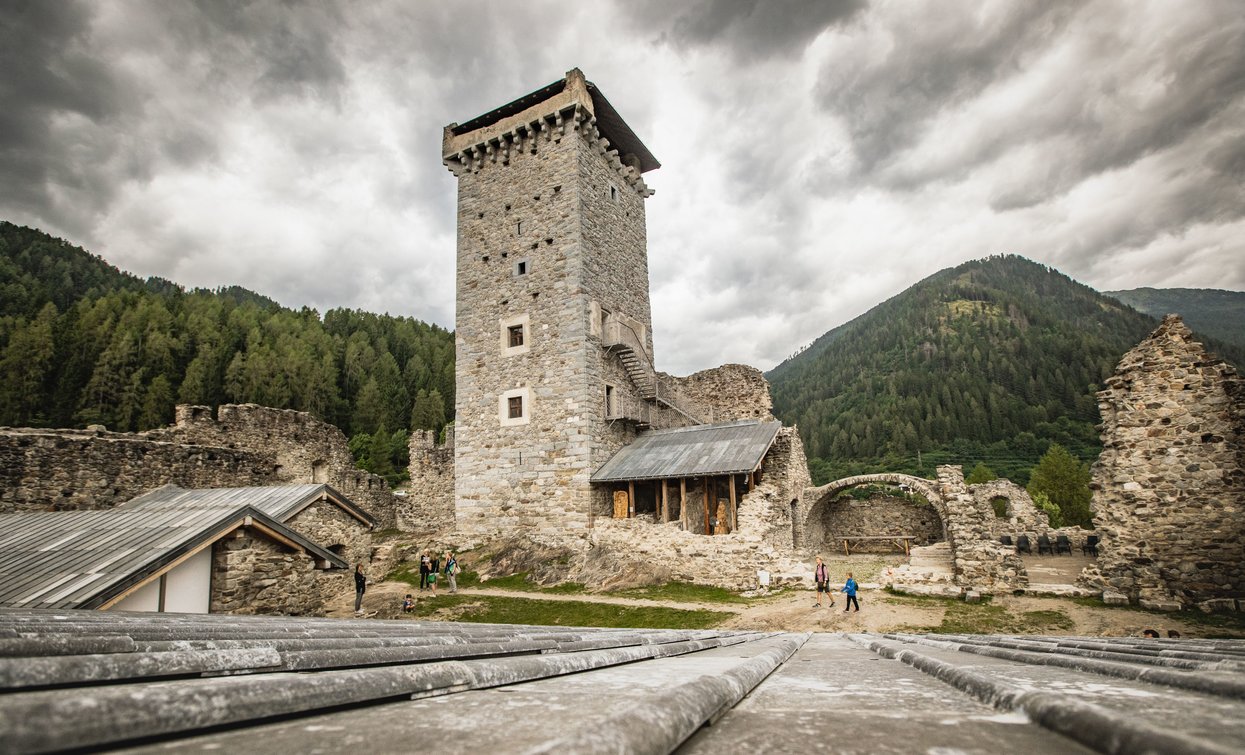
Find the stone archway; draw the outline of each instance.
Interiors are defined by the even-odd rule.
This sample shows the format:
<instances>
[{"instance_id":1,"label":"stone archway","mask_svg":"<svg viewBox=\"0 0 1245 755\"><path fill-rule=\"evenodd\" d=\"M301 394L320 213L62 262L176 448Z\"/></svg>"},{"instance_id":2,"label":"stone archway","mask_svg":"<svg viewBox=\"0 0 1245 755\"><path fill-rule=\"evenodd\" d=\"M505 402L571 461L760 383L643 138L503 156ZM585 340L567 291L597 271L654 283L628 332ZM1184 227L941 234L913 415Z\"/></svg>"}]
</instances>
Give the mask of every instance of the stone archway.
<instances>
[{"instance_id":1,"label":"stone archway","mask_svg":"<svg viewBox=\"0 0 1245 755\"><path fill-rule=\"evenodd\" d=\"M950 544L952 535L947 525L948 515L946 502L938 489L935 481L900 473L879 473L847 477L804 492L803 500L807 502L802 529L803 533L802 542L810 544L824 540L824 532L820 532L820 520L825 516L825 508L840 493L850 488L871 484L884 484L898 486L915 491L925 497L934 508L943 527L943 536Z\"/></svg>"},{"instance_id":2,"label":"stone archway","mask_svg":"<svg viewBox=\"0 0 1245 755\"><path fill-rule=\"evenodd\" d=\"M994 513L988 502L974 497L965 485L962 467L955 465L945 465L937 468L938 480L931 480L900 473L882 473L849 477L815 488L806 489L802 498L806 503L804 521L804 543L814 542L809 527L815 523L825 505L843 490L860 485L874 483L904 486L925 496L934 508L942 522L947 543L950 549L956 585L978 589L1013 589L1026 586L1027 580L1023 565L1011 549L999 544L993 537Z\"/></svg>"}]
</instances>

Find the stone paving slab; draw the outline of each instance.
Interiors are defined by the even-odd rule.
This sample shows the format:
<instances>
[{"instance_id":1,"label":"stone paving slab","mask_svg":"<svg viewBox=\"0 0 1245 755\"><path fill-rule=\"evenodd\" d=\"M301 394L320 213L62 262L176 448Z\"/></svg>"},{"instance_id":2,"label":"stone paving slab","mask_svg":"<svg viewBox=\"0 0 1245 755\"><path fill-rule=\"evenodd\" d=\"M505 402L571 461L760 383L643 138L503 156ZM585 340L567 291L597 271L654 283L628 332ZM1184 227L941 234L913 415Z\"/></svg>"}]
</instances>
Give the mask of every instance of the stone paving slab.
<instances>
[{"instance_id":1,"label":"stone paving slab","mask_svg":"<svg viewBox=\"0 0 1245 755\"><path fill-rule=\"evenodd\" d=\"M862 753L962 753L966 755L994 753L1080 753L1091 752L1065 738L1030 723L1022 714L999 712L904 664L881 658L840 635L815 635L782 667L714 725L698 732L678 752L683 753Z\"/></svg>"}]
</instances>

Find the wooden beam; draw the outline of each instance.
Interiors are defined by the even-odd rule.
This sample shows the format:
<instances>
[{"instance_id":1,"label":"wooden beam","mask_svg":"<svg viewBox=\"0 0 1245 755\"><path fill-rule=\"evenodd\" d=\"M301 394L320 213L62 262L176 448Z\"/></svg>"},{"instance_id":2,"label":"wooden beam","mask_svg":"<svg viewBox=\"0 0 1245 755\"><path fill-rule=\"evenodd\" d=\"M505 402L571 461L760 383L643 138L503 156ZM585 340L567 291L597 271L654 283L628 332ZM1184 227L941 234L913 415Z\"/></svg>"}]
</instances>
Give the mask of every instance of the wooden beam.
<instances>
[{"instance_id":1,"label":"wooden beam","mask_svg":"<svg viewBox=\"0 0 1245 755\"><path fill-rule=\"evenodd\" d=\"M669 503L667 488L667 481L664 477L660 482L661 492L660 496L662 509L662 522L667 524L670 520Z\"/></svg>"},{"instance_id":2,"label":"wooden beam","mask_svg":"<svg viewBox=\"0 0 1245 755\"><path fill-rule=\"evenodd\" d=\"M710 498L709 483L711 478L707 476L703 478L703 492L705 515L705 535L713 535L710 523Z\"/></svg>"},{"instance_id":3,"label":"wooden beam","mask_svg":"<svg viewBox=\"0 0 1245 755\"><path fill-rule=\"evenodd\" d=\"M635 488L634 481L628 481L628 518L635 517Z\"/></svg>"},{"instance_id":4,"label":"wooden beam","mask_svg":"<svg viewBox=\"0 0 1245 755\"><path fill-rule=\"evenodd\" d=\"M735 531L737 522L736 509L736 474L731 474L729 480L729 504L730 506L728 527L731 534Z\"/></svg>"},{"instance_id":5,"label":"wooden beam","mask_svg":"<svg viewBox=\"0 0 1245 755\"><path fill-rule=\"evenodd\" d=\"M680 479L680 520L686 532L689 523L687 515L688 508L687 503L687 479L684 477Z\"/></svg>"}]
</instances>

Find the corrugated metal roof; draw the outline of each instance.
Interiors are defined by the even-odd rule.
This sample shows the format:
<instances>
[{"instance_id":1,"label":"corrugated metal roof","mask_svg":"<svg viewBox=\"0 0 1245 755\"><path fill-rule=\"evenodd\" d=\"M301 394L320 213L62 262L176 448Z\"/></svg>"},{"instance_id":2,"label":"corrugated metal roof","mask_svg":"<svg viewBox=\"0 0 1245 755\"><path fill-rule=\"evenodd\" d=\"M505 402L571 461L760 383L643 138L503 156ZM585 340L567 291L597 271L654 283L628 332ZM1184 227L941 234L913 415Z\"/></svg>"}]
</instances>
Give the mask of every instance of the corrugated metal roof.
<instances>
[{"instance_id":1,"label":"corrugated metal roof","mask_svg":"<svg viewBox=\"0 0 1245 755\"><path fill-rule=\"evenodd\" d=\"M221 501L212 506L202 501L185 505L166 504L159 507L141 507L91 511L23 513L0 515L0 605L27 608L95 608L154 574L158 574L182 556L208 545L244 523L247 517L301 546L315 558L343 568L349 566L338 556L305 538L262 511L249 505Z\"/></svg>"},{"instance_id":2,"label":"corrugated metal roof","mask_svg":"<svg viewBox=\"0 0 1245 755\"><path fill-rule=\"evenodd\" d=\"M186 489L173 485L167 485L130 500L118 507L122 509L145 509L149 510L172 507L184 509L232 507L248 504L280 522L285 522L319 499L323 497L370 526L375 526L376 520L347 497L326 484L302 484L296 485L232 488Z\"/></svg>"},{"instance_id":3,"label":"corrugated metal roof","mask_svg":"<svg viewBox=\"0 0 1245 755\"><path fill-rule=\"evenodd\" d=\"M640 435L634 442L620 450L591 477L592 482L599 482L725 475L751 472L757 468L781 427L781 421L742 420L736 422L653 431Z\"/></svg>"}]
</instances>

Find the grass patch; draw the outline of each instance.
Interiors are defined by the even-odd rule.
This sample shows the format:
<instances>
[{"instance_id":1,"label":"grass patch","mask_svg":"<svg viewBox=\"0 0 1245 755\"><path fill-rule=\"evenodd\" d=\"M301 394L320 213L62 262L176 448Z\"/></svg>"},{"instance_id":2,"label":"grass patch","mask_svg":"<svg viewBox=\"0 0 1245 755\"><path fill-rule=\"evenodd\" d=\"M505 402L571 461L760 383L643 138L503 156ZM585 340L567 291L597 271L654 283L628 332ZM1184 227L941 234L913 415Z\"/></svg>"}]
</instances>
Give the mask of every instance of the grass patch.
<instances>
[{"instance_id":1,"label":"grass patch","mask_svg":"<svg viewBox=\"0 0 1245 755\"><path fill-rule=\"evenodd\" d=\"M742 604L752 602L759 599L745 597L725 588L681 582L669 582L665 584L619 591L611 594L624 597L681 602L718 603L729 604Z\"/></svg>"},{"instance_id":2,"label":"grass patch","mask_svg":"<svg viewBox=\"0 0 1245 755\"><path fill-rule=\"evenodd\" d=\"M1039 610L1035 611L1024 612L1021 616L1022 621L1026 623L1027 627L1026 631L1035 631L1046 632L1064 630L1069 630L1075 627L1075 621L1057 610Z\"/></svg>"},{"instance_id":3,"label":"grass patch","mask_svg":"<svg viewBox=\"0 0 1245 755\"><path fill-rule=\"evenodd\" d=\"M1058 610L1040 610L1014 614L1006 606L990 604L989 596L984 596L981 603L968 603L956 598L889 593L885 598L886 602L918 606L935 607L941 604L946 609L940 624L934 625L904 627L904 631L916 633L965 634L1031 634L1055 632L1074 628L1076 622Z\"/></svg>"},{"instance_id":4,"label":"grass patch","mask_svg":"<svg viewBox=\"0 0 1245 755\"><path fill-rule=\"evenodd\" d=\"M716 626L734 615L728 612L704 610L688 610L659 607L642 607L575 601L554 601L496 596L445 595L434 598L425 598L418 601L414 613L418 617L468 622L560 626L586 626L616 628L649 628L702 629Z\"/></svg>"}]
</instances>

